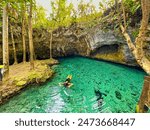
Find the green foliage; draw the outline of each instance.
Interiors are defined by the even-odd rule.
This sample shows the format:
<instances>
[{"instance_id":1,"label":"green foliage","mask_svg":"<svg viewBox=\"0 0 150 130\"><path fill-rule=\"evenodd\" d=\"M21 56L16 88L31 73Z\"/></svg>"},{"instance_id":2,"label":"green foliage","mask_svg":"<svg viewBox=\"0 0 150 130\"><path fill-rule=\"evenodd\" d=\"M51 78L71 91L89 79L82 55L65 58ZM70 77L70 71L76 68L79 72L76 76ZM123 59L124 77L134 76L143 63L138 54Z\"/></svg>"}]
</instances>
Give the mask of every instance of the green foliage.
<instances>
[{"instance_id":1,"label":"green foliage","mask_svg":"<svg viewBox=\"0 0 150 130\"><path fill-rule=\"evenodd\" d=\"M55 28L59 26L67 26L71 23L72 19L71 14L72 16L73 5L71 2L68 6L67 4L67 0L56 0L51 2L52 13L50 14L51 24Z\"/></svg>"},{"instance_id":2,"label":"green foliage","mask_svg":"<svg viewBox=\"0 0 150 130\"><path fill-rule=\"evenodd\" d=\"M34 9L33 14L33 28L41 28L39 27L46 28L47 26L49 21L48 20L46 16L46 12L44 8L42 6L38 6Z\"/></svg>"},{"instance_id":3,"label":"green foliage","mask_svg":"<svg viewBox=\"0 0 150 130\"><path fill-rule=\"evenodd\" d=\"M96 19L102 15L102 12L100 12L97 10L96 9L95 5L93 5L92 0L88 3L86 3L82 0L81 0L78 6L78 17L76 21L77 22L88 22L92 21ZM91 24L93 24L92 22Z\"/></svg>"},{"instance_id":4,"label":"green foliage","mask_svg":"<svg viewBox=\"0 0 150 130\"><path fill-rule=\"evenodd\" d=\"M79 17L82 17L87 16L91 14L95 14L96 13L96 9L95 5L92 4L92 1L91 1L88 3L84 3L83 0L81 0L78 6Z\"/></svg>"},{"instance_id":5,"label":"green foliage","mask_svg":"<svg viewBox=\"0 0 150 130\"><path fill-rule=\"evenodd\" d=\"M108 10L106 9L111 7L115 4L115 0L101 0L99 3L99 9L103 11Z\"/></svg>"},{"instance_id":6,"label":"green foliage","mask_svg":"<svg viewBox=\"0 0 150 130\"><path fill-rule=\"evenodd\" d=\"M139 28L136 28L132 33L132 34L135 39L138 35L139 33Z\"/></svg>"},{"instance_id":7,"label":"green foliage","mask_svg":"<svg viewBox=\"0 0 150 130\"><path fill-rule=\"evenodd\" d=\"M95 6L92 2L92 0L89 2L85 2L85 0L80 0L80 1L77 8L77 10L72 3L68 4L67 1L68 0L51 0L51 4L50 2L51 8L51 12L48 18L46 12L46 10L41 6L37 6L36 4L36 0L2 0L0 3L0 18L2 18L2 10L3 6L7 3L9 3L9 4L13 10L10 11L10 16L13 17L15 16L15 11L17 12L18 16L18 18L13 20L14 21L18 21L16 22L21 23L22 21L22 13L24 9L27 13L27 11L29 7L29 3L32 1L34 6L33 7L33 28L47 28L48 30L52 30L59 27L60 26L68 26L72 24L70 23L78 22L85 23L89 23L89 26L93 26L98 23L95 21L101 17L103 12L108 8L109 8L114 5L116 0L101 0L99 3L99 10L97 10ZM127 10L128 8L133 15L140 7L140 2L136 0L124 0L124 4ZM28 18L26 13L26 15L26 23L27 25L27 20ZM0 20L0 26L2 26L2 20ZM93 23L91 22L92 20L93 22ZM115 20L115 15L114 18Z\"/></svg>"},{"instance_id":8,"label":"green foliage","mask_svg":"<svg viewBox=\"0 0 150 130\"><path fill-rule=\"evenodd\" d=\"M138 9L141 7L140 2L141 1L133 0L125 0L123 1L126 8L129 9L132 14L134 14L137 10Z\"/></svg>"}]
</instances>

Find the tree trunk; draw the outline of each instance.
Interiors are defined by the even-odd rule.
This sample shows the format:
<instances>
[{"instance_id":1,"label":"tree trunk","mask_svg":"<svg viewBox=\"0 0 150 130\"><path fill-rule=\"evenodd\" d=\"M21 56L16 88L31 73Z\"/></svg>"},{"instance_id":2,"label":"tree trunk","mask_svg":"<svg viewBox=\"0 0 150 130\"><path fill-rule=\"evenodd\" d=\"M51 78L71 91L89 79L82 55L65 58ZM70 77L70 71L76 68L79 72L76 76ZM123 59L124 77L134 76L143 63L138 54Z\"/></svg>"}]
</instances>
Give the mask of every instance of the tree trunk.
<instances>
[{"instance_id":1,"label":"tree trunk","mask_svg":"<svg viewBox=\"0 0 150 130\"><path fill-rule=\"evenodd\" d=\"M118 12L118 0L115 0L115 7Z\"/></svg>"},{"instance_id":2,"label":"tree trunk","mask_svg":"<svg viewBox=\"0 0 150 130\"><path fill-rule=\"evenodd\" d=\"M29 33L29 43L30 57L30 65L31 69L34 69L34 57L33 59L34 55L34 51L33 44L33 40L32 33L33 35L32 24L32 7L33 5L32 0L31 0L30 5L29 18L29 23L28 27Z\"/></svg>"},{"instance_id":3,"label":"tree trunk","mask_svg":"<svg viewBox=\"0 0 150 130\"><path fill-rule=\"evenodd\" d=\"M8 36L8 14L7 9L8 5L6 4L3 8L3 58L4 72L4 79L7 79L9 75L9 51Z\"/></svg>"},{"instance_id":4,"label":"tree trunk","mask_svg":"<svg viewBox=\"0 0 150 130\"><path fill-rule=\"evenodd\" d=\"M141 0L142 12L142 18L141 25L138 36L136 39L135 44L136 42L137 53L139 61L140 59L141 61L144 55L143 46L144 45L147 31L148 24L149 20L150 10L150 1L148 0Z\"/></svg>"},{"instance_id":5,"label":"tree trunk","mask_svg":"<svg viewBox=\"0 0 150 130\"><path fill-rule=\"evenodd\" d=\"M142 91L140 98L138 102L138 106L137 104L138 109L136 109L136 112L140 113L144 113L148 112L148 109L150 105L150 76L145 76L144 81L144 83Z\"/></svg>"},{"instance_id":6,"label":"tree trunk","mask_svg":"<svg viewBox=\"0 0 150 130\"><path fill-rule=\"evenodd\" d=\"M25 8L26 4L24 3L23 2L22 15L22 36L23 50L23 61L25 64L26 60L26 48L25 35Z\"/></svg>"},{"instance_id":7,"label":"tree trunk","mask_svg":"<svg viewBox=\"0 0 150 130\"><path fill-rule=\"evenodd\" d=\"M52 59L52 42L53 36L53 32L51 30L50 35L50 59Z\"/></svg>"},{"instance_id":8,"label":"tree trunk","mask_svg":"<svg viewBox=\"0 0 150 130\"><path fill-rule=\"evenodd\" d=\"M13 49L14 55L14 64L18 64L17 57L15 44L13 32L12 26L10 24L10 29L12 42Z\"/></svg>"},{"instance_id":9,"label":"tree trunk","mask_svg":"<svg viewBox=\"0 0 150 130\"><path fill-rule=\"evenodd\" d=\"M123 18L125 31L126 31L126 25L127 27L126 21L126 17L124 5L123 0L121 2L123 14Z\"/></svg>"},{"instance_id":10,"label":"tree trunk","mask_svg":"<svg viewBox=\"0 0 150 130\"><path fill-rule=\"evenodd\" d=\"M128 46L131 51L133 54L138 64L142 67L145 72L150 75L150 62L146 57L143 50L143 46L146 41L145 38L146 38L146 34L148 26L149 19L150 13L150 0L141 0L142 10L142 20L141 25L138 36L137 37L135 41L135 44L133 44L129 35L126 31L126 28L121 25L121 29L123 34L127 41Z\"/></svg>"}]
</instances>

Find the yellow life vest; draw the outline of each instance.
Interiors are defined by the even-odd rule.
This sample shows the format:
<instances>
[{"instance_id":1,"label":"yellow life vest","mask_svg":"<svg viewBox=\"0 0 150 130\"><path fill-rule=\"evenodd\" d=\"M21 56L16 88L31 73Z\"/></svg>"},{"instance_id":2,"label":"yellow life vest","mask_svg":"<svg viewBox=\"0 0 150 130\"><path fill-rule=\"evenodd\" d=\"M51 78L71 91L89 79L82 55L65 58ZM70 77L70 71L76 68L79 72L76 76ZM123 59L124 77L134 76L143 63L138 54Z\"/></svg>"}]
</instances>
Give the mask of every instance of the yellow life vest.
<instances>
[{"instance_id":1,"label":"yellow life vest","mask_svg":"<svg viewBox=\"0 0 150 130\"><path fill-rule=\"evenodd\" d=\"M68 75L67 78L72 79L72 75Z\"/></svg>"},{"instance_id":2,"label":"yellow life vest","mask_svg":"<svg viewBox=\"0 0 150 130\"><path fill-rule=\"evenodd\" d=\"M4 65L0 65L0 69L4 68Z\"/></svg>"}]
</instances>

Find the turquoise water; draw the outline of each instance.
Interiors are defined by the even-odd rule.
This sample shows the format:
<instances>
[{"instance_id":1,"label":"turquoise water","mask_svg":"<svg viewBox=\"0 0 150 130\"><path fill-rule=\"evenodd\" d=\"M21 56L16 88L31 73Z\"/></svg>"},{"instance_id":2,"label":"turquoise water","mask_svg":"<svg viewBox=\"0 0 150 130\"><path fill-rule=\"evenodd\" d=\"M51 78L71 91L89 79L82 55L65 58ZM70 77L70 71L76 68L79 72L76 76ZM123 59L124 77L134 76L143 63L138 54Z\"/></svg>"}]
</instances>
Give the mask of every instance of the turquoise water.
<instances>
[{"instance_id":1,"label":"turquoise water","mask_svg":"<svg viewBox=\"0 0 150 130\"><path fill-rule=\"evenodd\" d=\"M70 113L74 113L78 112L84 113L111 112L115 112L119 113L124 112L135 112L135 106L139 98L141 91L145 74L143 71L136 69L127 67L122 65L114 64L102 61L100 61L79 57L69 57L71 58L60 59L61 64L54 67L56 73L53 79L40 86L30 86L24 91L18 95L14 97L8 102L5 104L0 106L0 112L19 112L46 113L53 112ZM75 84L69 89L64 87L60 87L58 84L64 81L69 74L73 75L72 83Z\"/></svg>"}]
</instances>

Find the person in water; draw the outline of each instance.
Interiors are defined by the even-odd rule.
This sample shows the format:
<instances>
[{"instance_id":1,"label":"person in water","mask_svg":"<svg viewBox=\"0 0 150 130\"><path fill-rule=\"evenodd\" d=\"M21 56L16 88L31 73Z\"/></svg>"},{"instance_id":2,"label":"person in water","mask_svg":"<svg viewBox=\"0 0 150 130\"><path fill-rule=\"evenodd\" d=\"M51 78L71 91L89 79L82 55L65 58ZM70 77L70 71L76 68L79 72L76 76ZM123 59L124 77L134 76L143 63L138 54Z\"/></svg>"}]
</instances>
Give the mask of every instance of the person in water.
<instances>
[{"instance_id":1,"label":"person in water","mask_svg":"<svg viewBox=\"0 0 150 130\"><path fill-rule=\"evenodd\" d=\"M65 81L65 82L59 84L64 86L68 88L69 88L74 84L71 83L72 75L68 75Z\"/></svg>"}]
</instances>

